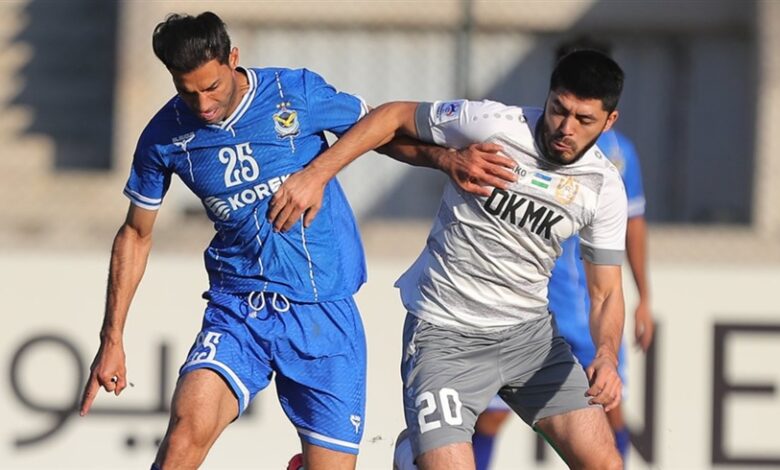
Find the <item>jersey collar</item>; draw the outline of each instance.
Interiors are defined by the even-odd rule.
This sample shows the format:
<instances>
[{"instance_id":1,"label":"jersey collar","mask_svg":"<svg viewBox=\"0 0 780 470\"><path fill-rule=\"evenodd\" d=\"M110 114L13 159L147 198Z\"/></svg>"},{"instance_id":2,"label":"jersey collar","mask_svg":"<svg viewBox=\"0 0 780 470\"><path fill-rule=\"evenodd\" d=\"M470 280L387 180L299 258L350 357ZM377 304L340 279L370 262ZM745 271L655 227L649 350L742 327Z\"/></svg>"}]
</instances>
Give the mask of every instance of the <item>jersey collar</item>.
<instances>
[{"instance_id":1,"label":"jersey collar","mask_svg":"<svg viewBox=\"0 0 780 470\"><path fill-rule=\"evenodd\" d=\"M250 107L257 90L258 78L254 70L245 68L238 66L237 70L244 72L247 77L249 88L242 98L239 104L229 117L217 124L209 124L208 126L213 128L232 131L235 125Z\"/></svg>"}]
</instances>

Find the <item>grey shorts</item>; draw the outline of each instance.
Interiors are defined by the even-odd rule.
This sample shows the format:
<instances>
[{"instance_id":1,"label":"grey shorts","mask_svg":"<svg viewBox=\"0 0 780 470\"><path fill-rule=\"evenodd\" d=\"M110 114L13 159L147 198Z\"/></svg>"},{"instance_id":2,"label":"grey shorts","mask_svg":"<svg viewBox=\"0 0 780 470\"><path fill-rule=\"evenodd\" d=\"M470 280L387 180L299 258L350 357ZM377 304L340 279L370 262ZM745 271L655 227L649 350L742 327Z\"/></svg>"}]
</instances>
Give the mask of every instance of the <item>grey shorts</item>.
<instances>
[{"instance_id":1,"label":"grey shorts","mask_svg":"<svg viewBox=\"0 0 780 470\"><path fill-rule=\"evenodd\" d=\"M584 370L571 352L569 345L558 333L554 318L550 315L495 333L465 333L433 325L408 314L404 326L401 372L404 385L404 405L407 428L415 457L430 450L458 442L471 442L477 417L497 393L528 425L533 426L541 419L590 406L585 394L589 386Z\"/></svg>"}]
</instances>

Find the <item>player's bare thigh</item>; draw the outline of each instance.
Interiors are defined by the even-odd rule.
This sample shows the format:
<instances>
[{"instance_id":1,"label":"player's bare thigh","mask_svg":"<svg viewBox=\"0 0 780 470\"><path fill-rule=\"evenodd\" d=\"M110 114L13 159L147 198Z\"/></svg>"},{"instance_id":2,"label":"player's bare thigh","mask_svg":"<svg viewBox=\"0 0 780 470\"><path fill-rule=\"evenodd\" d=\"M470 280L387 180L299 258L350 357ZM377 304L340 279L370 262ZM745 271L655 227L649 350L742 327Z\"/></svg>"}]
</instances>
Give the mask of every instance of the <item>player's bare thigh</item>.
<instances>
[{"instance_id":1,"label":"player's bare thigh","mask_svg":"<svg viewBox=\"0 0 780 470\"><path fill-rule=\"evenodd\" d=\"M470 443L455 443L427 451L416 458L416 465L419 470L475 470L475 462L472 447Z\"/></svg>"},{"instance_id":2,"label":"player's bare thigh","mask_svg":"<svg viewBox=\"0 0 780 470\"><path fill-rule=\"evenodd\" d=\"M353 470L356 466L357 455L337 451L314 445L301 440L303 450L304 468L307 470Z\"/></svg>"},{"instance_id":3,"label":"player's bare thigh","mask_svg":"<svg viewBox=\"0 0 780 470\"><path fill-rule=\"evenodd\" d=\"M162 469L171 468L181 469L198 468L205 458L208 451L218 436L238 414L238 401L226 382L215 371L208 369L197 369L186 374L178 381L171 408L171 415L167 431L158 451L156 462Z\"/></svg>"},{"instance_id":4,"label":"player's bare thigh","mask_svg":"<svg viewBox=\"0 0 780 470\"><path fill-rule=\"evenodd\" d=\"M615 445L613 433L609 425L606 415L601 407L588 407L549 417L539 420L536 426L553 444L569 466L574 469L623 469L622 461Z\"/></svg>"}]
</instances>

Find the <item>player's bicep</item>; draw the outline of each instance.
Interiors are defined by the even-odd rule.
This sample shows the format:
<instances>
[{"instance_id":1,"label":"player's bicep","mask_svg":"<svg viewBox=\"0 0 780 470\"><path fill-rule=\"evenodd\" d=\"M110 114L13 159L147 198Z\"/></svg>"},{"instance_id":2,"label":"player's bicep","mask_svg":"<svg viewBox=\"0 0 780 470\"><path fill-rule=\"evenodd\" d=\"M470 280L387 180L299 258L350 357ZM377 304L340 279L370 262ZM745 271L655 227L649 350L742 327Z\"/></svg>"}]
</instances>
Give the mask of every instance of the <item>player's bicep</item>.
<instances>
[{"instance_id":1,"label":"player's bicep","mask_svg":"<svg viewBox=\"0 0 780 470\"><path fill-rule=\"evenodd\" d=\"M619 292L622 288L622 269L620 265L595 264L586 260L584 264L585 271L589 293L592 300L603 300L611 295Z\"/></svg>"},{"instance_id":2,"label":"player's bicep","mask_svg":"<svg viewBox=\"0 0 780 470\"><path fill-rule=\"evenodd\" d=\"M147 238L151 236L158 211L143 208L131 202L129 205L128 212L124 223L125 227L133 231L139 238Z\"/></svg>"}]
</instances>

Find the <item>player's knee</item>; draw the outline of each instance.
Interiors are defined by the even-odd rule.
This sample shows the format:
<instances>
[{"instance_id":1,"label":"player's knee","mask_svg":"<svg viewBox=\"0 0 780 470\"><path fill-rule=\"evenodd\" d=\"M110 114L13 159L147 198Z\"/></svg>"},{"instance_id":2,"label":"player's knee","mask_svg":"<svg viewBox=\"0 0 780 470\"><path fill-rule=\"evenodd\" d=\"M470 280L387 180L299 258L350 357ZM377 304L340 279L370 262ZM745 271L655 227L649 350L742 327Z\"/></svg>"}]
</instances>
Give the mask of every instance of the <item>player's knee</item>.
<instances>
[{"instance_id":1,"label":"player's knee","mask_svg":"<svg viewBox=\"0 0 780 470\"><path fill-rule=\"evenodd\" d=\"M195 452L199 450L207 449L214 438L216 431L216 425L210 425L207 420L201 419L197 419L193 416L180 414L174 414L170 423L171 428L168 437L168 444L169 448L179 450L185 449Z\"/></svg>"},{"instance_id":2,"label":"player's knee","mask_svg":"<svg viewBox=\"0 0 780 470\"><path fill-rule=\"evenodd\" d=\"M609 449L602 452L595 452L591 453L584 464L581 468L591 470L623 470L623 461L616 449Z\"/></svg>"}]
</instances>

